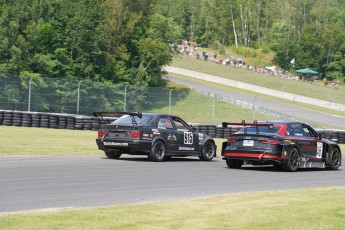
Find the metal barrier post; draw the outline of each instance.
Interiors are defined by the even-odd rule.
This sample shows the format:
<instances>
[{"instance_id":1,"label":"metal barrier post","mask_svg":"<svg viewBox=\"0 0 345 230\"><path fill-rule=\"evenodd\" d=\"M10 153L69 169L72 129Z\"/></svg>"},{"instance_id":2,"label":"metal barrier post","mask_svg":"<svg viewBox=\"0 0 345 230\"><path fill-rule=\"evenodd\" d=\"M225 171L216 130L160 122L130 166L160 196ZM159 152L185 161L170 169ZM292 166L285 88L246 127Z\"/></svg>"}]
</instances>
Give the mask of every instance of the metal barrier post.
<instances>
[{"instance_id":1,"label":"metal barrier post","mask_svg":"<svg viewBox=\"0 0 345 230\"><path fill-rule=\"evenodd\" d=\"M175 89L171 89L169 93L169 116L171 113L171 99L172 91Z\"/></svg>"},{"instance_id":2,"label":"metal barrier post","mask_svg":"<svg viewBox=\"0 0 345 230\"><path fill-rule=\"evenodd\" d=\"M126 105L127 91L127 87L130 85L126 85L125 88L124 101L124 112L126 112Z\"/></svg>"},{"instance_id":3,"label":"metal barrier post","mask_svg":"<svg viewBox=\"0 0 345 230\"><path fill-rule=\"evenodd\" d=\"M216 95L214 92L213 94L212 109L212 123L214 126L215 122L215 99Z\"/></svg>"},{"instance_id":4,"label":"metal barrier post","mask_svg":"<svg viewBox=\"0 0 345 230\"><path fill-rule=\"evenodd\" d=\"M79 109L80 95L80 85L82 81L81 79L78 83L77 98L77 115L79 115Z\"/></svg>"},{"instance_id":5,"label":"metal barrier post","mask_svg":"<svg viewBox=\"0 0 345 230\"><path fill-rule=\"evenodd\" d=\"M29 81L29 85L28 100L28 112L32 111L31 110L31 90L32 80L32 76Z\"/></svg>"}]
</instances>

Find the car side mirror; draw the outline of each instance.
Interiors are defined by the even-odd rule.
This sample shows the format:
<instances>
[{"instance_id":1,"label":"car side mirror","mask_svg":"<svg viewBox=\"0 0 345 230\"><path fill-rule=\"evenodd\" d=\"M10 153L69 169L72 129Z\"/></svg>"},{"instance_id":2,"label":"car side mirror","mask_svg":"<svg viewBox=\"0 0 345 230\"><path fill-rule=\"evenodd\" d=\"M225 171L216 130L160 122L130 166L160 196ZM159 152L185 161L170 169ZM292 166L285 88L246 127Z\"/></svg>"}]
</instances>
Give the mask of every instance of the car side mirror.
<instances>
[{"instance_id":1,"label":"car side mirror","mask_svg":"<svg viewBox=\"0 0 345 230\"><path fill-rule=\"evenodd\" d=\"M196 128L192 126L191 125L191 130L192 132L196 132Z\"/></svg>"},{"instance_id":2,"label":"car side mirror","mask_svg":"<svg viewBox=\"0 0 345 230\"><path fill-rule=\"evenodd\" d=\"M318 139L320 139L320 140L324 137L323 133L318 133Z\"/></svg>"}]
</instances>

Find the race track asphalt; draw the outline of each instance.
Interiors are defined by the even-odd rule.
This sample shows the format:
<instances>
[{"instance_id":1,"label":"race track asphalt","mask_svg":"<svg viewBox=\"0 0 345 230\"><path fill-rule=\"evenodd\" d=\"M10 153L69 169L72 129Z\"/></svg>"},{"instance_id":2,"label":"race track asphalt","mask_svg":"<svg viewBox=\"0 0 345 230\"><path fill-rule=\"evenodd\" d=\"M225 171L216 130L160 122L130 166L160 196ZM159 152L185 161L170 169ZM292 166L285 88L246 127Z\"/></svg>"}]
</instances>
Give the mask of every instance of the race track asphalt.
<instances>
[{"instance_id":1,"label":"race track asphalt","mask_svg":"<svg viewBox=\"0 0 345 230\"><path fill-rule=\"evenodd\" d=\"M227 167L225 162L219 157L210 162L200 161L196 158L174 158L165 162L150 162L147 157L137 157L125 155L118 160L111 160L103 157L100 152L100 156L0 156L0 214L29 210L54 209L76 207L110 206L112 205L182 199L190 199L225 194L260 191L295 189L330 186L345 186L345 171L342 166L339 171L333 171L321 169L305 169L292 173L277 170L272 167L262 167L246 166L241 169L231 169Z\"/></svg>"},{"instance_id":2,"label":"race track asphalt","mask_svg":"<svg viewBox=\"0 0 345 230\"><path fill-rule=\"evenodd\" d=\"M108 206L123 204L160 201L164 200L191 199L209 196L248 192L308 188L330 186L345 186L345 172L342 165L338 171L333 171L321 169L304 169L294 173L290 173L274 169L273 167L260 167L246 166L239 170L228 168L223 160L219 157L210 162L202 162L195 158L174 158L170 161L157 163L149 161L146 157L123 156L118 160L108 160L100 152L100 156L0 156L0 214L29 210L52 209L58 208ZM169 76L169 79L191 87L219 93L226 96L250 102L256 99L256 104L298 118L308 117L308 120L322 121L338 125L340 129L345 129L345 118L338 117L328 114L318 113L295 106L257 98L204 84L181 79Z\"/></svg>"}]
</instances>

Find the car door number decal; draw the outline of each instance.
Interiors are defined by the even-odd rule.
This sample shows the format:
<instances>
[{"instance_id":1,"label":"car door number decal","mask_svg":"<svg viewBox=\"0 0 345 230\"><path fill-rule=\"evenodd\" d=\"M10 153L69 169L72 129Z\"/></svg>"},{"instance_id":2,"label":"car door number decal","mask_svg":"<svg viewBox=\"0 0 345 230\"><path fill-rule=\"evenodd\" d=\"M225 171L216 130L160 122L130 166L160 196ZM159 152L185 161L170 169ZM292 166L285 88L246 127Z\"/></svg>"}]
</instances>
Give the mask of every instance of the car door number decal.
<instances>
[{"instance_id":1,"label":"car door number decal","mask_svg":"<svg viewBox=\"0 0 345 230\"><path fill-rule=\"evenodd\" d=\"M193 133L191 132L184 132L184 144L193 144Z\"/></svg>"},{"instance_id":2,"label":"car door number decal","mask_svg":"<svg viewBox=\"0 0 345 230\"><path fill-rule=\"evenodd\" d=\"M323 143L321 142L317 142L317 149L316 158L321 158L322 157L323 147Z\"/></svg>"}]
</instances>

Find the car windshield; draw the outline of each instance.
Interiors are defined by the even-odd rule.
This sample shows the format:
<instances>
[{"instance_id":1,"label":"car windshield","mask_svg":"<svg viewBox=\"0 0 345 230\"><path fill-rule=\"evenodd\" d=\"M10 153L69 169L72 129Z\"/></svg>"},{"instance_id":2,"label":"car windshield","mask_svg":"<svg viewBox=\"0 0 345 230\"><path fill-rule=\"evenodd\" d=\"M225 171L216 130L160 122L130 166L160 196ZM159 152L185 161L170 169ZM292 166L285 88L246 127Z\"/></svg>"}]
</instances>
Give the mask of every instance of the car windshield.
<instances>
[{"instance_id":1,"label":"car windshield","mask_svg":"<svg viewBox=\"0 0 345 230\"><path fill-rule=\"evenodd\" d=\"M143 125L141 126L147 125L149 124L153 117L154 116L148 115L144 115L140 118L137 116L133 116L135 120L138 125ZM112 124L132 124L132 119L130 115L125 115L112 122Z\"/></svg>"},{"instance_id":2,"label":"car windshield","mask_svg":"<svg viewBox=\"0 0 345 230\"><path fill-rule=\"evenodd\" d=\"M250 126L252 127L247 127L243 128L237 132L240 133L246 133L244 132L250 133L250 132L252 133L256 133L258 128L258 132L261 133L277 133L280 128L279 126L274 126L273 128L268 126Z\"/></svg>"}]
</instances>

